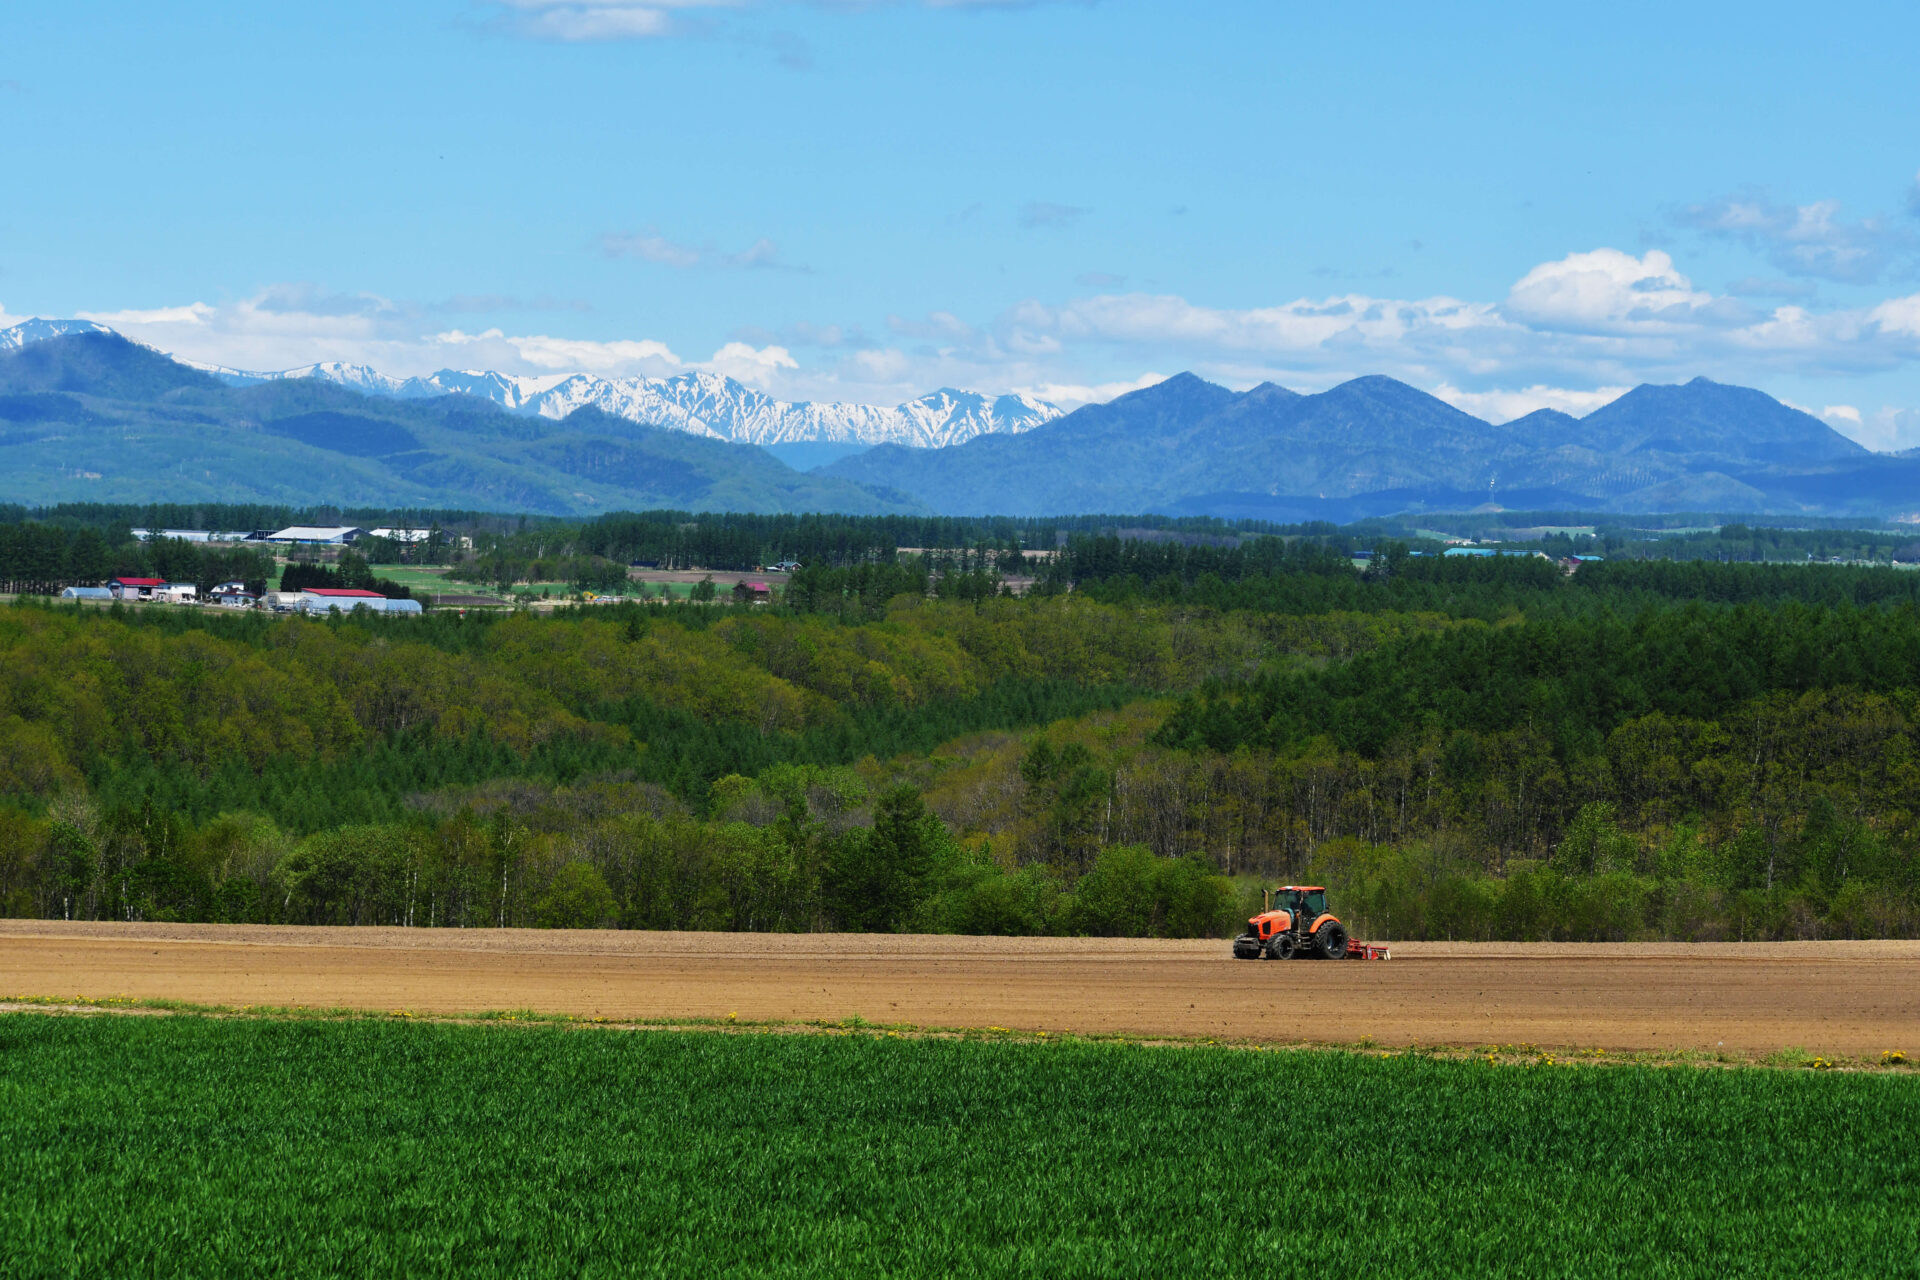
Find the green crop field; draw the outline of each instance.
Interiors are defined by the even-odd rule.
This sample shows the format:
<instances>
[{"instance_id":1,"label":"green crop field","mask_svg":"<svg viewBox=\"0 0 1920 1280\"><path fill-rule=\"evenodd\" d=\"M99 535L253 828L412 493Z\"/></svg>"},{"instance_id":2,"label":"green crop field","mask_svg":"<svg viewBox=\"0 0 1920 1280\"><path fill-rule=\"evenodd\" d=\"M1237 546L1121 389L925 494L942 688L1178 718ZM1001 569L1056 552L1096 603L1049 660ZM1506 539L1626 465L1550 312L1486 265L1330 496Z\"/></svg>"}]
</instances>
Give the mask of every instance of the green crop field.
<instances>
[{"instance_id":1,"label":"green crop field","mask_svg":"<svg viewBox=\"0 0 1920 1280\"><path fill-rule=\"evenodd\" d=\"M1909 1075L1633 1067L1502 1066L1418 1058L1040 1041L623 1031L527 1025L0 1014L0 1272L11 1275L548 1275L669 1274L1222 1276L1911 1274L1920 1255L1920 1081Z\"/></svg>"}]
</instances>

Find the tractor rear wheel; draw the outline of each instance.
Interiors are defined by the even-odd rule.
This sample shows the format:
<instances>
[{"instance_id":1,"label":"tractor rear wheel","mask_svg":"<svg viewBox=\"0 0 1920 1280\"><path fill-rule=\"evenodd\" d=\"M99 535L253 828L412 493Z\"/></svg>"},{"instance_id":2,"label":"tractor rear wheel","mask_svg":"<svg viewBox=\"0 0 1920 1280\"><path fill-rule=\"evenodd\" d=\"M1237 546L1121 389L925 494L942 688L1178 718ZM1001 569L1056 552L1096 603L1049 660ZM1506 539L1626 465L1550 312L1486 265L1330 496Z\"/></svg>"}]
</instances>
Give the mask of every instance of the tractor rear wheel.
<instances>
[{"instance_id":1,"label":"tractor rear wheel","mask_svg":"<svg viewBox=\"0 0 1920 1280\"><path fill-rule=\"evenodd\" d=\"M1344 959L1348 951L1349 939L1347 932L1338 921L1329 921L1314 936L1314 949L1320 958L1331 959Z\"/></svg>"},{"instance_id":2,"label":"tractor rear wheel","mask_svg":"<svg viewBox=\"0 0 1920 1280\"><path fill-rule=\"evenodd\" d=\"M1275 934L1268 944L1268 958L1275 960L1288 960L1295 954L1295 940L1291 933L1283 932Z\"/></svg>"}]
</instances>

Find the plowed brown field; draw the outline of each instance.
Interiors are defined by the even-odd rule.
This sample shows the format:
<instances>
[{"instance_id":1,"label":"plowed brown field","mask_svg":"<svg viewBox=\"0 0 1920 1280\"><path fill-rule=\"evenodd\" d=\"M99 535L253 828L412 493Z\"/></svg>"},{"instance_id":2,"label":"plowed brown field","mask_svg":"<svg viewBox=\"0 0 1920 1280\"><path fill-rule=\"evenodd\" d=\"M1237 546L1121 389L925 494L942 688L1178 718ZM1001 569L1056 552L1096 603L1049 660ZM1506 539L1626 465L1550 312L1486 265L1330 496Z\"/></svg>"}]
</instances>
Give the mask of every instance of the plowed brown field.
<instances>
[{"instance_id":1,"label":"plowed brown field","mask_svg":"<svg viewBox=\"0 0 1920 1280\"><path fill-rule=\"evenodd\" d=\"M227 1005L298 1005L456 1013L523 1008L613 1018L864 1019L929 1027L987 1027L1289 1042L1473 1045L1526 1043L1549 1047L1762 1053L1790 1046L1828 1053L1920 1052L1920 942L1740 944L1399 944L1390 962L1234 962L1225 943L899 936L415 930L0 921L0 1000L8 996L128 996Z\"/></svg>"}]
</instances>

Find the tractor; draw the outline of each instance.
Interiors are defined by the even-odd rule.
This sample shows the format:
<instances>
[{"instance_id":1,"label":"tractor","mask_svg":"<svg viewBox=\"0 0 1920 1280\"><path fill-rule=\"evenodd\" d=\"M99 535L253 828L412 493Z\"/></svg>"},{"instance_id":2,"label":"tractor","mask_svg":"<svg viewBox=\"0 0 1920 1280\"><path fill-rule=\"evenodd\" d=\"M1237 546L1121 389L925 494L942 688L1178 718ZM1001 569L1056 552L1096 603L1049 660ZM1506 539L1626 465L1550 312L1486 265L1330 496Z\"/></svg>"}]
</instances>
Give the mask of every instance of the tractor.
<instances>
[{"instance_id":1,"label":"tractor","mask_svg":"<svg viewBox=\"0 0 1920 1280\"><path fill-rule=\"evenodd\" d=\"M1250 919L1248 931L1233 940L1233 953L1236 959L1262 959L1284 960L1303 955L1321 959L1366 958L1385 958L1385 947L1352 943L1344 925L1327 910L1326 889L1316 886L1283 886L1263 891L1263 911Z\"/></svg>"}]
</instances>

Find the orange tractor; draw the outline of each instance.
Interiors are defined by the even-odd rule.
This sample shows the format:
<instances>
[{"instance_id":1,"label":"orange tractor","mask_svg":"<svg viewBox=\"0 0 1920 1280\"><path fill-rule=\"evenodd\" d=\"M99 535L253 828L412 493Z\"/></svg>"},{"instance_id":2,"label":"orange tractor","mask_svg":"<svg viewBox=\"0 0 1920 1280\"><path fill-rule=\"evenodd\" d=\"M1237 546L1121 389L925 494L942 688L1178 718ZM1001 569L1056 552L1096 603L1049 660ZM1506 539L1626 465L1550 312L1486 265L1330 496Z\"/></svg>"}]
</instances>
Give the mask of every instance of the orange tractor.
<instances>
[{"instance_id":1,"label":"orange tractor","mask_svg":"<svg viewBox=\"0 0 1920 1280\"><path fill-rule=\"evenodd\" d=\"M1327 911L1326 890L1318 886L1283 886L1263 891L1263 911L1250 919L1248 931L1233 940L1233 953L1236 959L1260 959L1287 960L1301 955L1325 959L1389 959L1391 954L1385 945L1353 941L1343 923Z\"/></svg>"}]
</instances>

